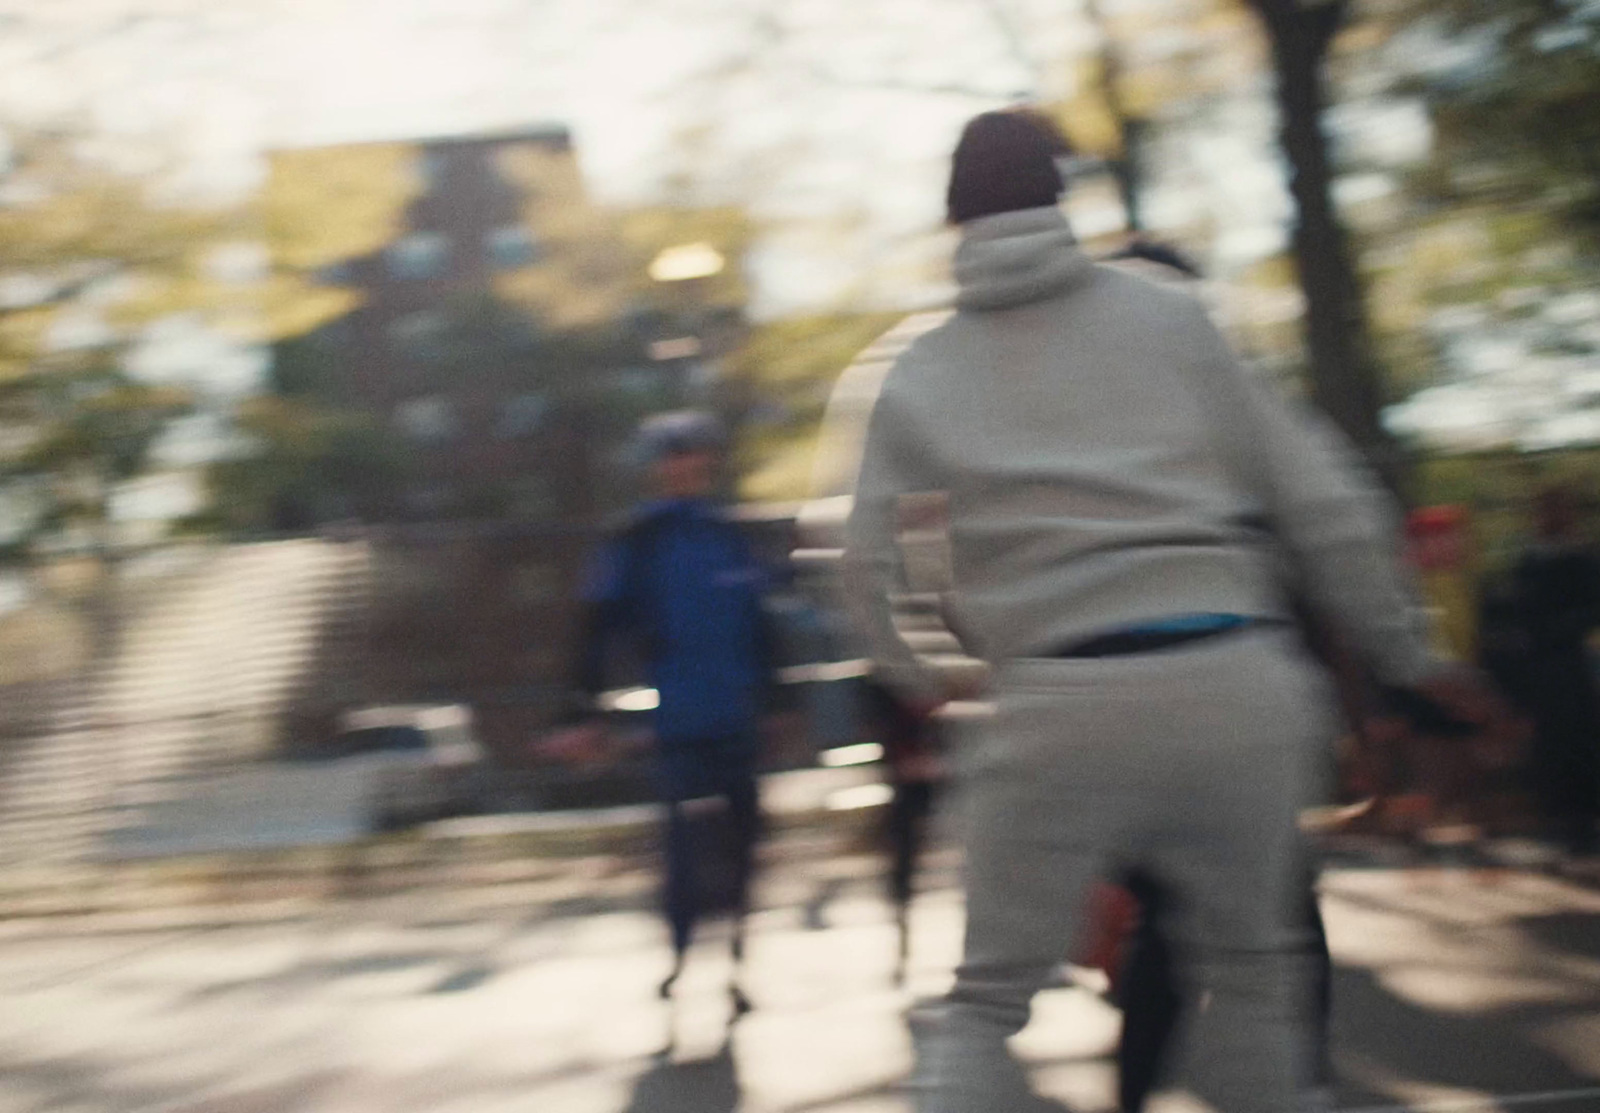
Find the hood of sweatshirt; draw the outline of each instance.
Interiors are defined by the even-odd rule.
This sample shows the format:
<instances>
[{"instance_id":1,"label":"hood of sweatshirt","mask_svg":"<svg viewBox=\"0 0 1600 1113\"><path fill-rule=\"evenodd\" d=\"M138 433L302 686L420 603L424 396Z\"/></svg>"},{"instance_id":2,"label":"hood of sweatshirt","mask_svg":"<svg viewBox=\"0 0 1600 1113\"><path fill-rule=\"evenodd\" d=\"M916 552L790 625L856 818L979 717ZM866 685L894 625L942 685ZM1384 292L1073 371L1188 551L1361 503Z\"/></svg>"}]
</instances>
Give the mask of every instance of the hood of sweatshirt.
<instances>
[{"instance_id":1,"label":"hood of sweatshirt","mask_svg":"<svg viewBox=\"0 0 1600 1113\"><path fill-rule=\"evenodd\" d=\"M957 307L972 310L1005 309L1050 297L1087 278L1094 264L1081 250L1064 216L1055 206L1002 213L976 219L963 226L960 244L955 255L954 274L958 287Z\"/></svg>"}]
</instances>

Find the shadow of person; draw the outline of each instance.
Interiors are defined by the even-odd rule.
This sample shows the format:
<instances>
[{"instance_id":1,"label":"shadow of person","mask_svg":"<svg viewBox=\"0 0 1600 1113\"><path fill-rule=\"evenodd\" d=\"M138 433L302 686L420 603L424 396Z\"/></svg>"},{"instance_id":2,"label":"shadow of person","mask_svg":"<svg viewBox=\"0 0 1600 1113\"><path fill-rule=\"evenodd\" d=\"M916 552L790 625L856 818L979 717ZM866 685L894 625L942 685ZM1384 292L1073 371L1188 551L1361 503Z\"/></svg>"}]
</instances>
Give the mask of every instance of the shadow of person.
<instances>
[{"instance_id":1,"label":"shadow of person","mask_svg":"<svg viewBox=\"0 0 1600 1113\"><path fill-rule=\"evenodd\" d=\"M677 1063L662 1059L637 1080L625 1113L735 1113L741 1099L731 1046L725 1045L713 1058Z\"/></svg>"},{"instance_id":2,"label":"shadow of person","mask_svg":"<svg viewBox=\"0 0 1600 1113\"><path fill-rule=\"evenodd\" d=\"M1567 1056L1545 1045L1544 1033L1592 1017L1595 999L1592 990L1573 999L1545 993L1465 1010L1426 1007L1401 996L1372 970L1344 967L1335 971L1333 1051L1342 1078L1337 1090L1342 1106L1394 1100L1373 1084L1374 1077L1400 1077L1424 1083L1489 1094L1512 1095L1531 1092L1590 1091L1600 1080L1600 1066L1593 1055ZM1441 964L1434 976L1449 979L1453 972ZM1459 974L1470 977L1478 971L1463 969Z\"/></svg>"},{"instance_id":3,"label":"shadow of person","mask_svg":"<svg viewBox=\"0 0 1600 1113\"><path fill-rule=\"evenodd\" d=\"M1588 912L1560 912L1520 918L1516 926L1536 945L1548 952L1559 952L1600 963L1600 919Z\"/></svg>"}]
</instances>

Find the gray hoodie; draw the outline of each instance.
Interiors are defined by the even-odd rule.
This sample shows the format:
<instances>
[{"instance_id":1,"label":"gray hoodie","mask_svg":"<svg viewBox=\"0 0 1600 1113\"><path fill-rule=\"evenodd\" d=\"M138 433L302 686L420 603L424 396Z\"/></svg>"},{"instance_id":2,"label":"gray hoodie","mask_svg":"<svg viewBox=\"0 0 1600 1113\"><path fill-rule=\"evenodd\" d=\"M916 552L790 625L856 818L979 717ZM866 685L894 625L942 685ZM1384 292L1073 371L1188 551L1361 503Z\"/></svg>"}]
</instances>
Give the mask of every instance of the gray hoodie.
<instances>
[{"instance_id":1,"label":"gray hoodie","mask_svg":"<svg viewBox=\"0 0 1600 1113\"><path fill-rule=\"evenodd\" d=\"M890 371L872 414L846 542L843 572L848 606L885 678L909 696L935 696L939 682L896 633L889 599L904 585L897 539L903 496L940 491L947 501L952 587L945 616L968 653L991 662L1046 654L1098 634L1180 615L1217 613L1286 618L1290 566L1308 601L1349 635L1384 680L1404 686L1432 671L1426 622L1398 558L1391 506L1327 422L1297 413L1242 371L1200 303L1186 294L1089 261L1056 208L997 214L967 224L955 258L959 312L911 345Z\"/></svg>"}]
</instances>

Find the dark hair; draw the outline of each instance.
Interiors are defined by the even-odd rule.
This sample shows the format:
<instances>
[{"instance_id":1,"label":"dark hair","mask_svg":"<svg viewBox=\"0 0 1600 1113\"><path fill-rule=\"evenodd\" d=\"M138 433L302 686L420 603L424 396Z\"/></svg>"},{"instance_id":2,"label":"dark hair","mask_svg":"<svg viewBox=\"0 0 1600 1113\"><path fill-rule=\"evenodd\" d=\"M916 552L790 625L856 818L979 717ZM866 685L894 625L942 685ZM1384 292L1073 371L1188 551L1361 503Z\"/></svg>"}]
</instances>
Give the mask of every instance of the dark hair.
<instances>
[{"instance_id":1,"label":"dark hair","mask_svg":"<svg viewBox=\"0 0 1600 1113\"><path fill-rule=\"evenodd\" d=\"M1066 186L1055 160L1073 153L1070 144L1050 118L1031 109L1011 109L980 114L965 126L954 153L947 197L947 211L950 222L958 225L987 215L1055 205Z\"/></svg>"}]
</instances>

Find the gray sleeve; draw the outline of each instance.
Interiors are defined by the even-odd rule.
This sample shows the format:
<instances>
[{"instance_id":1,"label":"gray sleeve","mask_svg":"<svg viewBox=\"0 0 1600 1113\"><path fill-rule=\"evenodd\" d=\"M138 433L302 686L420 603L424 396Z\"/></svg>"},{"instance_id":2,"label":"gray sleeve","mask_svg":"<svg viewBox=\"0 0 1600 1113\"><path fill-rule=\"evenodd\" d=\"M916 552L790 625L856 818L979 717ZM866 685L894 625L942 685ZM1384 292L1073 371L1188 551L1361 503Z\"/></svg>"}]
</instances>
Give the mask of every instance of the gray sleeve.
<instances>
[{"instance_id":1,"label":"gray sleeve","mask_svg":"<svg viewBox=\"0 0 1600 1113\"><path fill-rule=\"evenodd\" d=\"M1267 384L1245 373L1209 320L1204 325L1211 338L1211 360L1229 404L1220 417L1233 425L1228 433L1247 479L1265 503L1275 532L1292 559L1307 599L1327 622L1344 631L1381 680L1397 686L1410 686L1442 667L1430 648L1430 623L1401 555L1398 507L1333 422L1305 407L1300 412Z\"/></svg>"},{"instance_id":2,"label":"gray sleeve","mask_svg":"<svg viewBox=\"0 0 1600 1113\"><path fill-rule=\"evenodd\" d=\"M842 602L857 634L862 638L879 676L904 697L927 700L941 697L944 689L938 675L919 659L896 630L890 596L906 588L898 540L898 500L901 495L926 490L930 485L915 464L916 457L897 422L894 401L887 389L878 397L868 429L852 510L847 526L841 572Z\"/></svg>"}]
</instances>

